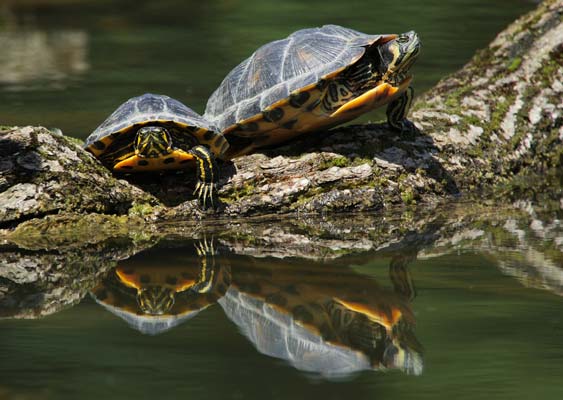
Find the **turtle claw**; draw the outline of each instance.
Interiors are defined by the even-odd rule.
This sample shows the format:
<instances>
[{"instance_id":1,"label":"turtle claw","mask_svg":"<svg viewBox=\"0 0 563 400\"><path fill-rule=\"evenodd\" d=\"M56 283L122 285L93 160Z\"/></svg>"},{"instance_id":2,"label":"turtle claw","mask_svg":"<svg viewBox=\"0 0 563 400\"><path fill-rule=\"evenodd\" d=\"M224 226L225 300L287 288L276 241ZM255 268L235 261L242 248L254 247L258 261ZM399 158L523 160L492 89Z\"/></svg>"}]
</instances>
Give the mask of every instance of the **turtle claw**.
<instances>
[{"instance_id":1,"label":"turtle claw","mask_svg":"<svg viewBox=\"0 0 563 400\"><path fill-rule=\"evenodd\" d=\"M198 197L198 202L200 206L204 209L210 208L215 209L217 201L217 191L214 183L208 183L199 181L196 185L194 192L194 196Z\"/></svg>"}]
</instances>

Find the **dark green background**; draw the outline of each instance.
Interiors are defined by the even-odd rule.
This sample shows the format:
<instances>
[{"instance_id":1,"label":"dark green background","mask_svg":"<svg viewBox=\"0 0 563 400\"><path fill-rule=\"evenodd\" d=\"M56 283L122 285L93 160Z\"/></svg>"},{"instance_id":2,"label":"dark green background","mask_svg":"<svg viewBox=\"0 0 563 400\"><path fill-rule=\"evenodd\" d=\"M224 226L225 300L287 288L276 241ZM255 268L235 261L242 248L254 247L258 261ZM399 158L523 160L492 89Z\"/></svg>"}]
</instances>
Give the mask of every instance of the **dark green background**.
<instances>
[{"instance_id":1,"label":"dark green background","mask_svg":"<svg viewBox=\"0 0 563 400\"><path fill-rule=\"evenodd\" d=\"M485 47L494 36L515 18L533 7L533 2L522 0L427 0L423 1L379 0L309 1L293 0L154 1L142 0L97 1L91 0L24 0L8 2L0 16L0 39L8 40L7 33L19 36L23 46L11 46L11 51L1 55L36 68L21 82L1 83L6 72L0 70L0 124L39 124L50 127L60 127L66 134L84 138L126 99L147 92L166 94L176 98L202 113L207 99L228 72L261 45L284 37L298 29L331 23L344 25L367 33L399 33L414 29L418 32L424 45L423 52L415 68L415 88L419 93L428 89L442 77L465 64L478 48ZM39 31L58 67L45 71L45 58L28 56ZM71 55L51 50L60 42L55 35L65 32L81 43ZM76 59L83 60L88 67L84 72L76 72L72 66Z\"/></svg>"}]
</instances>

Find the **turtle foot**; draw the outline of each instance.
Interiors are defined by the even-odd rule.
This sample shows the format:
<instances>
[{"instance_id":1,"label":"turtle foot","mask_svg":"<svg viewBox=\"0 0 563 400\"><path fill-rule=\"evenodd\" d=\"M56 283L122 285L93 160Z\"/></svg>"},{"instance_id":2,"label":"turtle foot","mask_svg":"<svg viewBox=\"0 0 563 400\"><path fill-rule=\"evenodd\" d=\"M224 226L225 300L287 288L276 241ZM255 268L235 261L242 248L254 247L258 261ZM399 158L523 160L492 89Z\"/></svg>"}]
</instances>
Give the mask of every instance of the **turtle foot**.
<instances>
[{"instance_id":1,"label":"turtle foot","mask_svg":"<svg viewBox=\"0 0 563 400\"><path fill-rule=\"evenodd\" d=\"M205 210L210 209L214 209L218 206L218 202L217 191L214 183L198 182L194 191L194 196L196 196L200 207Z\"/></svg>"}]
</instances>

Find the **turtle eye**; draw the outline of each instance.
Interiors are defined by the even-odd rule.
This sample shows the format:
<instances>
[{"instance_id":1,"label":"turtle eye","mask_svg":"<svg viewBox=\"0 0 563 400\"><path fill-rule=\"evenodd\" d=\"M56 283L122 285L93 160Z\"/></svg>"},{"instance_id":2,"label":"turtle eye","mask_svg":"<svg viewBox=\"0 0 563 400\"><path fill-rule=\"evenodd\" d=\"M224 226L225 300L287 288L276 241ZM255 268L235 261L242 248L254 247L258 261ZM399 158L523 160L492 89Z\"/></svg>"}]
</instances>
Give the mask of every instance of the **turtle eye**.
<instances>
[{"instance_id":1,"label":"turtle eye","mask_svg":"<svg viewBox=\"0 0 563 400\"><path fill-rule=\"evenodd\" d=\"M406 35L402 35L397 38L397 41L402 44L407 43L409 41L409 37Z\"/></svg>"}]
</instances>

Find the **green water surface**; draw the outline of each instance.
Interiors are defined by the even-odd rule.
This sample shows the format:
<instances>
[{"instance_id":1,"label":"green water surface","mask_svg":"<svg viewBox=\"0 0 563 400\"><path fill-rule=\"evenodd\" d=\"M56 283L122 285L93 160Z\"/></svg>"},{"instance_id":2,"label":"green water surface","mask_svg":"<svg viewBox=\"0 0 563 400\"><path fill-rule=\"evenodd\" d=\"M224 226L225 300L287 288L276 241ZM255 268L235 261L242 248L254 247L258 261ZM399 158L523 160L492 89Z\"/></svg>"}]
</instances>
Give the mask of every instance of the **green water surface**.
<instances>
[{"instance_id":1,"label":"green water surface","mask_svg":"<svg viewBox=\"0 0 563 400\"><path fill-rule=\"evenodd\" d=\"M249 295L255 308L280 302L272 298L264 302L256 293L257 287L276 286L288 292L299 292L302 304L315 303L320 306L327 297L346 299L354 297L375 314L397 310L414 315L414 325L406 327L415 337L401 344L416 361L415 367L406 363L378 363L375 355L373 367L350 372L311 361L307 370L294 358L286 358L267 352L283 343L284 348L300 337L298 333L281 337L275 335L264 321L255 319L251 328L260 333L258 341L246 337L220 301L198 302L203 309L194 317L156 335L126 323L126 319L107 309L99 288L116 270L110 270L78 304L39 319L0 319L0 396L5 393L5 398L88 399L160 398L261 399L317 398L324 399L358 398L415 399L527 399L537 396L543 399L559 399L563 394L561 367L563 363L563 290L561 265L558 270L559 283L554 286L528 287L535 277L526 271L525 252L507 241L489 249L456 251L454 246L447 251L430 246L406 263L416 293L413 297L399 294L391 283L388 266L407 252L370 251L324 261L302 258L254 257L234 253L221 246L215 256L217 265L230 268L233 287ZM141 274L176 265L189 274L197 264L193 242L182 240L142 252L119 264L117 268L145 268ZM364 347L377 351L378 346L390 347L390 342L366 342L367 332L356 328L342 332L342 338L364 337ZM562 252L551 248L542 264L535 265L537 272L547 274ZM278 308L285 317L301 320L301 326L308 326L302 312L283 304ZM313 351L306 346L301 349L312 360L332 351L328 344ZM323 332L325 343L334 342L333 330ZM547 244L539 239L526 245L538 249ZM115 306L122 308L136 304L123 298ZM4 298L0 303L5 307L11 300Z\"/></svg>"}]
</instances>

